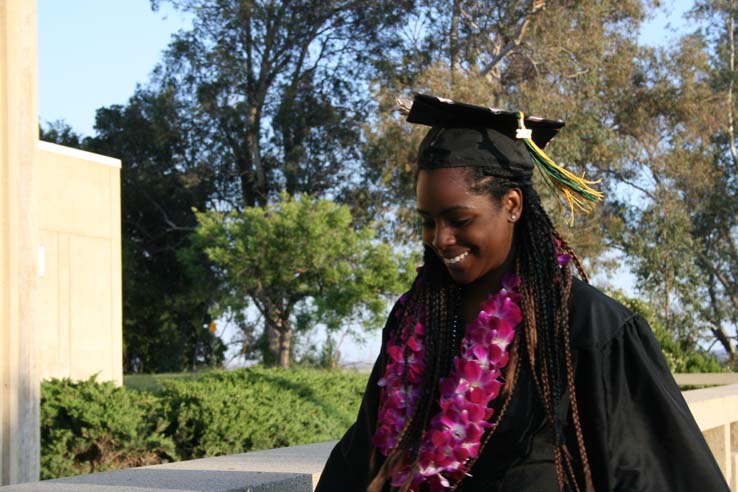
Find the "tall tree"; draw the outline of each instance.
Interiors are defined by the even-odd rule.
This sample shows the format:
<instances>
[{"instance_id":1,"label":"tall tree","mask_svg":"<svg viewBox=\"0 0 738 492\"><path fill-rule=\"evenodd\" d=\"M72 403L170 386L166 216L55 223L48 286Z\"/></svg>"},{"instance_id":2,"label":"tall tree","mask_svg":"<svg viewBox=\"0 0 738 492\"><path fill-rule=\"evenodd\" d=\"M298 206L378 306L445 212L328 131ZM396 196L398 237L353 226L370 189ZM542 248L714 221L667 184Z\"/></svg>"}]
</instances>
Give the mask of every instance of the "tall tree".
<instances>
[{"instance_id":1,"label":"tall tree","mask_svg":"<svg viewBox=\"0 0 738 492\"><path fill-rule=\"evenodd\" d=\"M210 169L193 157L188 145L189 130L177 120L176 102L171 93L138 89L125 106L113 106L99 109L96 118L96 136L84 141L84 149L120 158L122 162L121 178L123 261L124 371L129 372L157 372L191 370L201 366L210 366L222 363L225 346L209 329L212 321L209 310L216 281L208 269L207 257L201 253L196 261L184 262L178 257L180 250L189 246L189 237L197 225L192 207L205 208L209 202L215 179Z\"/></svg>"},{"instance_id":2,"label":"tall tree","mask_svg":"<svg viewBox=\"0 0 738 492\"><path fill-rule=\"evenodd\" d=\"M213 187L209 209L233 210L266 205L283 190L292 195L303 193L342 199L364 173L359 161L360 125L366 118L366 108L370 95L367 89L374 63L398 42L394 34L414 0L364 2L360 0L303 0L299 1L233 0L151 0L154 9L164 2L192 15L192 28L175 34L154 77L153 84L157 91L173 94L179 124L187 129L187 151L196 165L210 168ZM280 336L274 324L266 323L267 338L276 339Z\"/></svg>"},{"instance_id":3,"label":"tall tree","mask_svg":"<svg viewBox=\"0 0 738 492\"><path fill-rule=\"evenodd\" d=\"M684 345L694 346L707 332L731 357L735 357L734 331L738 325L738 258L736 251L738 232L738 207L734 198L738 190L733 123L736 106L734 93L734 2L698 2L692 14L696 26L703 22L705 27L681 38L673 48L652 51L640 58L638 70L629 75L629 80L616 95L622 108L616 117L622 127L623 147L629 149L629 157L620 168L619 181L628 192L611 202L614 221L609 232L613 242L626 252L638 278L641 290L659 307L654 310L665 328L679 335Z\"/></svg>"},{"instance_id":4,"label":"tall tree","mask_svg":"<svg viewBox=\"0 0 738 492\"><path fill-rule=\"evenodd\" d=\"M736 114L738 109L736 59L736 21L738 17L738 3L734 0L698 1L693 12L696 18L706 23L701 36L707 41L713 70L710 80L718 110L714 114L718 119L718 128L711 136L708 154L712 179L707 193L701 196L707 197L709 206L694 218L695 230L704 248L698 255L698 264L706 281L708 318L715 329L731 324L736 333L733 338L738 338L738 203L735 198L738 194L738 156L735 126ZM726 346L726 350L735 358L734 347Z\"/></svg>"},{"instance_id":5,"label":"tall tree","mask_svg":"<svg viewBox=\"0 0 738 492\"><path fill-rule=\"evenodd\" d=\"M173 90L181 107L180 117L196 129L189 142L217 171L218 200L232 207L263 205L280 190L318 194L334 192L361 171L356 165L359 122L364 120L369 62L395 43L393 27L403 22L403 15L413 1L303 0L298 2L253 0L162 0L193 15L193 29L176 34L157 73L159 86ZM152 0L155 9L162 2Z\"/></svg>"}]
</instances>

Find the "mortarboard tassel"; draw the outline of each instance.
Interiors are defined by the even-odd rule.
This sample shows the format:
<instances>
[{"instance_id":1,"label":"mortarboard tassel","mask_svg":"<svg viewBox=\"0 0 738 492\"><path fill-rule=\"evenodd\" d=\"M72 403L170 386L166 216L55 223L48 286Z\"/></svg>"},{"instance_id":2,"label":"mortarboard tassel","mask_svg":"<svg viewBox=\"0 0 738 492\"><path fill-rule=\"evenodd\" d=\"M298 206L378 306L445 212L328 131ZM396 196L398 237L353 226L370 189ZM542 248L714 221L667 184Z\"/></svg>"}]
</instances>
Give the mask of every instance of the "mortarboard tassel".
<instances>
[{"instance_id":1,"label":"mortarboard tassel","mask_svg":"<svg viewBox=\"0 0 738 492\"><path fill-rule=\"evenodd\" d=\"M396 98L396 103L398 107L400 114L406 116L409 114L412 106L412 102L409 101L401 98Z\"/></svg>"},{"instance_id":2,"label":"mortarboard tassel","mask_svg":"<svg viewBox=\"0 0 738 492\"><path fill-rule=\"evenodd\" d=\"M530 154L548 186L560 200L560 204L568 205L571 213L569 223L573 225L576 209L587 214L592 211L594 203L601 201L604 197L603 193L594 189L589 185L598 184L602 180L592 181L575 175L555 162L533 141L531 130L526 128L524 122L524 115L521 111L517 113L518 127L515 138L524 140Z\"/></svg>"}]
</instances>

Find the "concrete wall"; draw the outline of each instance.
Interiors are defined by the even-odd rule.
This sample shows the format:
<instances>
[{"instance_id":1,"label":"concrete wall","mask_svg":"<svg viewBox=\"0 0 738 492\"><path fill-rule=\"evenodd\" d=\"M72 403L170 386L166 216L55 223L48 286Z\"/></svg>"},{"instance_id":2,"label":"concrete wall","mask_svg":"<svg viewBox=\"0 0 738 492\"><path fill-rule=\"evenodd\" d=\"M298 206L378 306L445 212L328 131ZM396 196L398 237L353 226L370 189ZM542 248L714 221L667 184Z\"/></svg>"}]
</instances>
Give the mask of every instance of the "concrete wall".
<instances>
[{"instance_id":1,"label":"concrete wall","mask_svg":"<svg viewBox=\"0 0 738 492\"><path fill-rule=\"evenodd\" d=\"M34 344L37 340L35 319L37 284L35 252L37 246L36 205L34 184L38 133L36 13L36 0L0 0L0 483L14 483L38 479L39 473L39 389Z\"/></svg>"},{"instance_id":2,"label":"concrete wall","mask_svg":"<svg viewBox=\"0 0 738 492\"><path fill-rule=\"evenodd\" d=\"M695 419L732 490L738 491L738 384L722 386L684 392L683 394Z\"/></svg>"},{"instance_id":3,"label":"concrete wall","mask_svg":"<svg viewBox=\"0 0 738 492\"><path fill-rule=\"evenodd\" d=\"M0 487L0 492L312 492L317 483L324 464L335 442L314 444L172 463L111 472L97 473L40 482Z\"/></svg>"},{"instance_id":4,"label":"concrete wall","mask_svg":"<svg viewBox=\"0 0 738 492\"><path fill-rule=\"evenodd\" d=\"M70 377L80 380L98 372L100 379L122 382L121 263L119 161L38 141L36 0L0 0L0 485L38 480L40 459L39 410L40 380L49 377Z\"/></svg>"},{"instance_id":5,"label":"concrete wall","mask_svg":"<svg viewBox=\"0 0 738 492\"><path fill-rule=\"evenodd\" d=\"M67 377L83 380L98 373L98 380L112 380L122 384L122 307L121 284L120 160L44 142L39 142L37 192L40 198L38 206L39 244L38 259L40 289L39 334L39 375L42 379Z\"/></svg>"}]
</instances>

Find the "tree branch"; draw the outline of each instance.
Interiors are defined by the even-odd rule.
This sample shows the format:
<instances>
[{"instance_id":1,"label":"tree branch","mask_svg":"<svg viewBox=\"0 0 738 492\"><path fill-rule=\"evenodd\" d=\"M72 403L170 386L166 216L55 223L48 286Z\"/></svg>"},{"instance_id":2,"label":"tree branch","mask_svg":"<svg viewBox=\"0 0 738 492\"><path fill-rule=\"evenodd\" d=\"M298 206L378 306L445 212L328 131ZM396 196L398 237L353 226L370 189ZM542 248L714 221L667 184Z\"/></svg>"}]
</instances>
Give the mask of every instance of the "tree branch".
<instances>
[{"instance_id":1,"label":"tree branch","mask_svg":"<svg viewBox=\"0 0 738 492\"><path fill-rule=\"evenodd\" d=\"M736 286L731 283L729 279L726 278L723 272L719 270L703 252L697 250L697 256L702 263L718 280L723 287L725 293L735 310L738 310L738 295L736 292Z\"/></svg>"},{"instance_id":2,"label":"tree branch","mask_svg":"<svg viewBox=\"0 0 738 492\"><path fill-rule=\"evenodd\" d=\"M727 29L729 49L729 77L728 100L728 109L729 127L728 129L730 150L734 166L738 166L738 151L735 144L734 119L733 96L733 91L735 72L735 54L734 31L734 26L733 9L730 10ZM734 2L731 0L731 8Z\"/></svg>"},{"instance_id":3,"label":"tree branch","mask_svg":"<svg viewBox=\"0 0 738 492\"><path fill-rule=\"evenodd\" d=\"M510 53L514 49L520 45L525 34L528 25L533 17L545 7L545 1L538 0L534 0L530 11L525 17L519 26L513 39L507 43L497 55L480 71L479 75L484 77Z\"/></svg>"}]
</instances>

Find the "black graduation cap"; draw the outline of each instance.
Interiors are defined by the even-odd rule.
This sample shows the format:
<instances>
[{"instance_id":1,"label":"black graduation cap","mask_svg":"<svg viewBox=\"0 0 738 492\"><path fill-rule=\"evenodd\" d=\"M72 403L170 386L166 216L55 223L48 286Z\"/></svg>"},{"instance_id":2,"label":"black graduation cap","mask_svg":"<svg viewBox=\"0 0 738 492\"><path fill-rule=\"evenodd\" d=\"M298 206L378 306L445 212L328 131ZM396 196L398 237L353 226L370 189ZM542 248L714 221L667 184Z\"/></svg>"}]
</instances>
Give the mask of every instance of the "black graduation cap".
<instances>
[{"instance_id":1,"label":"black graduation cap","mask_svg":"<svg viewBox=\"0 0 738 492\"><path fill-rule=\"evenodd\" d=\"M602 200L603 194L589 186L598 183L575 175L556 163L542 150L564 125L563 121L545 119L532 116L526 117L520 112L511 112L463 103L429 95L417 94L407 116L407 122L431 126L430 130L420 145L418 156L419 169L429 169L453 167L483 167L489 169L491 175L530 180L534 167L538 167L547 183L562 201L570 207L572 221L575 208L589 213L592 203Z\"/></svg>"},{"instance_id":2,"label":"black graduation cap","mask_svg":"<svg viewBox=\"0 0 738 492\"><path fill-rule=\"evenodd\" d=\"M432 128L420 146L418 162L420 168L458 167L489 167L505 176L530 177L533 171L534 163L523 139L519 137L518 113L463 103L428 95L417 94L407 118L407 122L426 125ZM564 121L554 121L530 116L524 118L524 127L530 131L530 136L539 148L543 148L558 132L564 125Z\"/></svg>"}]
</instances>

